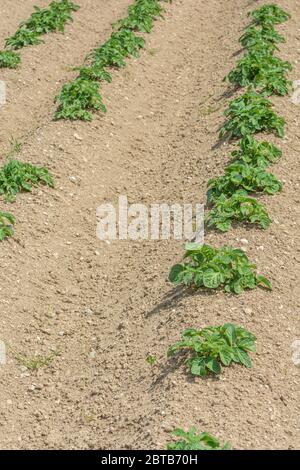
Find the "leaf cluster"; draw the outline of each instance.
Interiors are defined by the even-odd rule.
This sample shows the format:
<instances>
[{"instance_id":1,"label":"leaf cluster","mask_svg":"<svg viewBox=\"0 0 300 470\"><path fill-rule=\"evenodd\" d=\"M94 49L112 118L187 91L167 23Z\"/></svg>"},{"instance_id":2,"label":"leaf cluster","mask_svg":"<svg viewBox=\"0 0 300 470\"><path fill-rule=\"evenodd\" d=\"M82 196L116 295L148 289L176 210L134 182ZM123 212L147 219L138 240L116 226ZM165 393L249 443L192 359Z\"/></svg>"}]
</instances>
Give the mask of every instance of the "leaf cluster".
<instances>
[{"instance_id":1,"label":"leaf cluster","mask_svg":"<svg viewBox=\"0 0 300 470\"><path fill-rule=\"evenodd\" d=\"M269 54L262 54L258 49L249 51L243 58L239 60L235 69L230 72L227 78L230 83L244 87L249 87L255 89L268 96L273 94L282 95L282 96L288 94L293 83L287 78L287 72L291 71L292 67L291 63Z\"/></svg>"},{"instance_id":2,"label":"leaf cluster","mask_svg":"<svg viewBox=\"0 0 300 470\"><path fill-rule=\"evenodd\" d=\"M162 17L163 9L161 5L159 0L135 0L134 4L128 8L128 16L123 19L118 21L114 26L119 29L125 28L130 30L150 33L153 27L154 21L156 17Z\"/></svg>"},{"instance_id":3,"label":"leaf cluster","mask_svg":"<svg viewBox=\"0 0 300 470\"><path fill-rule=\"evenodd\" d=\"M51 187L54 187L53 179L47 168L42 167L38 167L28 163L19 162L18 160L13 159L0 169L0 195L4 195L7 200L13 200L17 194L22 191L26 191L30 192L34 186L36 186L41 183Z\"/></svg>"},{"instance_id":4,"label":"leaf cluster","mask_svg":"<svg viewBox=\"0 0 300 470\"><path fill-rule=\"evenodd\" d=\"M6 237L10 237L13 236L13 226L15 222L15 217L10 213L0 211L0 241L3 241Z\"/></svg>"},{"instance_id":5,"label":"leaf cluster","mask_svg":"<svg viewBox=\"0 0 300 470\"><path fill-rule=\"evenodd\" d=\"M0 51L0 68L8 68L15 69L20 64L21 60L20 55L17 53L13 51L7 51L3 50L5 51Z\"/></svg>"},{"instance_id":6,"label":"leaf cluster","mask_svg":"<svg viewBox=\"0 0 300 470\"><path fill-rule=\"evenodd\" d=\"M97 81L93 81L83 77L79 77L74 80L64 85L59 95L55 99L55 101L60 103L55 114L55 119L61 119L78 120L91 121L92 117L91 110L100 110L104 112L106 111L105 105L103 104L102 97L99 92L99 85Z\"/></svg>"},{"instance_id":7,"label":"leaf cluster","mask_svg":"<svg viewBox=\"0 0 300 470\"><path fill-rule=\"evenodd\" d=\"M249 368L253 367L248 352L256 352L255 343L256 337L251 333L242 327L231 324L225 324L221 326L209 327L201 330L189 329L185 330L181 335L182 339L170 347L168 351L169 358L182 351L186 353L188 357L185 362L193 375L199 376L203 378L211 374L221 374L222 366L229 367L233 362Z\"/></svg>"},{"instance_id":8,"label":"leaf cluster","mask_svg":"<svg viewBox=\"0 0 300 470\"><path fill-rule=\"evenodd\" d=\"M181 439L167 444L167 450L230 450L230 447L228 443L225 443L222 447L218 439L209 434L205 432L199 434L195 428L191 427L189 431L185 431L179 428L174 430L172 433L173 436Z\"/></svg>"},{"instance_id":9,"label":"leaf cluster","mask_svg":"<svg viewBox=\"0 0 300 470\"><path fill-rule=\"evenodd\" d=\"M214 248L208 245L201 245L193 243L186 243L185 248L186 252L184 257L186 261L180 264L177 264L172 267L169 276L169 280L175 284L180 284L197 288L217 289L223 287L226 292L231 292L236 294L240 294L246 289L255 289L258 285L272 290L271 283L263 276L257 275L256 270L256 264L250 263L247 256L242 250L233 248L229 246L224 246L219 249Z\"/></svg>"},{"instance_id":10,"label":"leaf cluster","mask_svg":"<svg viewBox=\"0 0 300 470\"><path fill-rule=\"evenodd\" d=\"M285 119L276 114L272 109L272 104L269 100L258 93L252 91L248 91L230 102L229 107L225 110L225 115L228 119L227 120L220 130L220 138L227 137L230 139L235 138L240 138L263 131L272 132L281 137L284 136Z\"/></svg>"},{"instance_id":11,"label":"leaf cluster","mask_svg":"<svg viewBox=\"0 0 300 470\"><path fill-rule=\"evenodd\" d=\"M271 220L264 205L252 197L248 196L247 192L243 191L236 191L231 197L227 197L223 194L216 200L215 205L205 218L206 227L214 227L221 231L226 232L231 228L233 222L240 223L244 222L245 223L256 225L261 228L264 229L268 228L271 223Z\"/></svg>"},{"instance_id":12,"label":"leaf cluster","mask_svg":"<svg viewBox=\"0 0 300 470\"><path fill-rule=\"evenodd\" d=\"M252 193L263 192L267 194L272 195L282 190L282 183L271 173L262 168L247 164L244 163L234 162L225 169L225 174L219 177L216 177L209 180L208 185L209 189L207 195L209 202L215 203L222 194L227 197L231 197L236 191L241 190Z\"/></svg>"},{"instance_id":13,"label":"leaf cluster","mask_svg":"<svg viewBox=\"0 0 300 470\"><path fill-rule=\"evenodd\" d=\"M283 23L290 19L290 14L275 4L267 4L251 12L250 15L254 23L258 25L267 26L274 26L272 25Z\"/></svg>"}]
</instances>

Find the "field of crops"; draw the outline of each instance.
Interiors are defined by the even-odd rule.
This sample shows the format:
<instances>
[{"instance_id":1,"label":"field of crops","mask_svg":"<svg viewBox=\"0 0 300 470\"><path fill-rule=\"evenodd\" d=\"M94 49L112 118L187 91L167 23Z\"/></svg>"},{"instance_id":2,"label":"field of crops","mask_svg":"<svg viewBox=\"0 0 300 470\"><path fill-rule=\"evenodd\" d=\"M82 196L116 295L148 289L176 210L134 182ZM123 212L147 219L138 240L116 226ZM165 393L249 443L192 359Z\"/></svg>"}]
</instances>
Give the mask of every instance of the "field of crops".
<instances>
[{"instance_id":1,"label":"field of crops","mask_svg":"<svg viewBox=\"0 0 300 470\"><path fill-rule=\"evenodd\" d=\"M111 3L104 0L2 0L0 43L0 99L0 278L0 449L167 449L171 450L300 449L300 336L299 245L300 63L300 7L292 0L279 0L275 3L257 0L117 0ZM122 194L138 205L203 203L205 244L191 239L148 237L99 240L96 231L99 204L116 204Z\"/></svg>"}]
</instances>

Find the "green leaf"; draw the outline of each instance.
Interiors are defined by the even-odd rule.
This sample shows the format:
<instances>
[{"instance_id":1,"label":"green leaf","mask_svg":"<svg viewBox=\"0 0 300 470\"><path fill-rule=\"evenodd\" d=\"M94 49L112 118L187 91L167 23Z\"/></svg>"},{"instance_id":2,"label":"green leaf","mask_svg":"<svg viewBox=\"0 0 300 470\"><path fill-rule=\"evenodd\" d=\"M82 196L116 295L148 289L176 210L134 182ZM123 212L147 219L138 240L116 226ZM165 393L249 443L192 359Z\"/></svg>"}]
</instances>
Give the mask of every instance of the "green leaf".
<instances>
[{"instance_id":1,"label":"green leaf","mask_svg":"<svg viewBox=\"0 0 300 470\"><path fill-rule=\"evenodd\" d=\"M248 354L243 349L237 348L236 351L237 356L241 364L242 364L248 368L250 368L252 367L252 363L250 358Z\"/></svg>"},{"instance_id":2,"label":"green leaf","mask_svg":"<svg viewBox=\"0 0 300 470\"><path fill-rule=\"evenodd\" d=\"M218 272L212 269L208 268L203 273L203 282L204 286L211 289L215 289L217 288L221 285L222 279L221 274Z\"/></svg>"},{"instance_id":3,"label":"green leaf","mask_svg":"<svg viewBox=\"0 0 300 470\"><path fill-rule=\"evenodd\" d=\"M180 281L182 273L185 271L185 267L183 265L179 264L172 266L169 276L169 280L172 282L176 283Z\"/></svg>"},{"instance_id":4,"label":"green leaf","mask_svg":"<svg viewBox=\"0 0 300 470\"><path fill-rule=\"evenodd\" d=\"M262 286L269 290L272 290L272 285L270 281L266 278L263 276L257 276L256 281L257 279L257 284Z\"/></svg>"},{"instance_id":5,"label":"green leaf","mask_svg":"<svg viewBox=\"0 0 300 470\"><path fill-rule=\"evenodd\" d=\"M217 375L221 373L221 367L219 363L216 359L212 358L208 358L205 360L205 364L207 368L208 369L215 374L217 374Z\"/></svg>"}]
</instances>

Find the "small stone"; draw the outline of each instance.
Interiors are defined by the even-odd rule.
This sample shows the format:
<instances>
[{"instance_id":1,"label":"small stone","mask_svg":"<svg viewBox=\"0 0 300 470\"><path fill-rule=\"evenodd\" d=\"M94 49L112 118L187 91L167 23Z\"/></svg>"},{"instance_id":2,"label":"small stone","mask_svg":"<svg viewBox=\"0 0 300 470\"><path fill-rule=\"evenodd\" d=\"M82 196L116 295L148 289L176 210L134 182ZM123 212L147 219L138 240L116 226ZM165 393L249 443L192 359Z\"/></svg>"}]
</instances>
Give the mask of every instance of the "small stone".
<instances>
[{"instance_id":1,"label":"small stone","mask_svg":"<svg viewBox=\"0 0 300 470\"><path fill-rule=\"evenodd\" d=\"M81 141L84 139L76 133L74 133L74 138L77 140Z\"/></svg>"},{"instance_id":2,"label":"small stone","mask_svg":"<svg viewBox=\"0 0 300 470\"><path fill-rule=\"evenodd\" d=\"M243 238L239 241L243 244L246 245L250 244L249 243L249 241L247 239Z\"/></svg>"},{"instance_id":3,"label":"small stone","mask_svg":"<svg viewBox=\"0 0 300 470\"><path fill-rule=\"evenodd\" d=\"M244 313L247 315L251 315L253 312L254 311L250 308L248 307L244 307L246 308L243 308Z\"/></svg>"},{"instance_id":4,"label":"small stone","mask_svg":"<svg viewBox=\"0 0 300 470\"><path fill-rule=\"evenodd\" d=\"M90 308L89 307L85 307L83 311L84 314L89 315L93 315L94 311Z\"/></svg>"}]
</instances>

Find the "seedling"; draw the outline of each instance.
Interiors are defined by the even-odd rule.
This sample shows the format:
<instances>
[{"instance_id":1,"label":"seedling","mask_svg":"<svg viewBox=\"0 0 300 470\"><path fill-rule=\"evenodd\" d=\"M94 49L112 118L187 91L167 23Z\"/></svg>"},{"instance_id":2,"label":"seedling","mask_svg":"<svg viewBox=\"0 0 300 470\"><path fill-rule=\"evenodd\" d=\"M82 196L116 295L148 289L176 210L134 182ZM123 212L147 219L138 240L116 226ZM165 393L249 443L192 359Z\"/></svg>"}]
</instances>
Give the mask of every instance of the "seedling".
<instances>
[{"instance_id":1,"label":"seedling","mask_svg":"<svg viewBox=\"0 0 300 470\"><path fill-rule=\"evenodd\" d=\"M249 91L230 102L229 106L225 112L225 116L227 116L228 120L223 126L220 131L220 138L227 137L230 139L243 137L247 135L265 131L274 133L281 137L284 137L284 130L285 120L277 115L272 109L272 103L266 98L257 93Z\"/></svg>"},{"instance_id":2,"label":"seedling","mask_svg":"<svg viewBox=\"0 0 300 470\"><path fill-rule=\"evenodd\" d=\"M0 51L0 68L10 68L12 69L17 68L21 61L20 55L18 53L11 51Z\"/></svg>"},{"instance_id":3,"label":"seedling","mask_svg":"<svg viewBox=\"0 0 300 470\"><path fill-rule=\"evenodd\" d=\"M7 200L13 200L17 194L22 191L31 191L33 187L41 183L51 187L54 187L53 179L47 168L41 167L37 167L28 163L23 163L13 159L8 162L5 166L0 169L0 195L5 195Z\"/></svg>"},{"instance_id":4,"label":"seedling","mask_svg":"<svg viewBox=\"0 0 300 470\"><path fill-rule=\"evenodd\" d=\"M223 287L226 292L231 292L236 294L240 294L246 289L253 289L259 286L272 290L270 281L256 273L256 264L250 263L247 256L242 250L233 248L229 246L224 246L219 249L214 248L208 245L201 245L194 243L186 243L185 248L186 252L184 256L187 261L181 264L177 264L172 267L169 276L169 280L176 285L183 285L196 288L216 289Z\"/></svg>"},{"instance_id":5,"label":"seedling","mask_svg":"<svg viewBox=\"0 0 300 470\"><path fill-rule=\"evenodd\" d=\"M99 86L97 82L82 78L78 78L73 81L64 85L60 94L54 100L60 103L57 111L55 114L55 119L67 119L74 120L78 119L86 121L92 120L91 110L100 110L106 113L106 109L102 101L102 98L99 92Z\"/></svg>"},{"instance_id":6,"label":"seedling","mask_svg":"<svg viewBox=\"0 0 300 470\"><path fill-rule=\"evenodd\" d=\"M147 355L146 360L147 363L152 366L156 364L155 363L157 362L157 357L153 355Z\"/></svg>"},{"instance_id":7,"label":"seedling","mask_svg":"<svg viewBox=\"0 0 300 470\"><path fill-rule=\"evenodd\" d=\"M250 17L251 16L255 24L266 26L271 26L285 22L290 19L291 15L279 7L275 4L269 4L261 7L257 9L250 13Z\"/></svg>"},{"instance_id":8,"label":"seedling","mask_svg":"<svg viewBox=\"0 0 300 470\"><path fill-rule=\"evenodd\" d=\"M10 213L0 211L0 241L3 241L6 237L10 237L13 236L13 226L15 223L15 217Z\"/></svg>"},{"instance_id":9,"label":"seedling","mask_svg":"<svg viewBox=\"0 0 300 470\"><path fill-rule=\"evenodd\" d=\"M214 208L208 213L205 220L207 227L214 227L223 232L227 232L231 227L233 222L253 224L258 226L263 229L268 228L271 222L271 220L264 205L259 202L255 199L248 196L246 192L242 191L238 191L228 198L223 194L216 200Z\"/></svg>"},{"instance_id":10,"label":"seedling","mask_svg":"<svg viewBox=\"0 0 300 470\"><path fill-rule=\"evenodd\" d=\"M273 164L277 162L282 155L282 151L274 145L266 141L259 142L249 135L245 137L241 140L239 150L236 150L231 153L231 158L237 163L242 163L248 165L250 165L264 169Z\"/></svg>"},{"instance_id":11,"label":"seedling","mask_svg":"<svg viewBox=\"0 0 300 470\"><path fill-rule=\"evenodd\" d=\"M187 432L179 428L174 430L172 433L173 437L181 438L175 442L169 443L167 445L167 450L226 450L230 450L230 446L227 442L222 447L218 439L209 434L205 432L199 434L195 428L191 427Z\"/></svg>"},{"instance_id":12,"label":"seedling","mask_svg":"<svg viewBox=\"0 0 300 470\"><path fill-rule=\"evenodd\" d=\"M208 185L209 189L207 195L209 204L217 201L219 197L223 195L230 198L236 191L241 190L252 193L263 192L267 194L272 195L282 190L282 183L273 174L268 172L262 168L243 163L235 162L228 166L225 170L225 175L219 177L213 178L208 181Z\"/></svg>"},{"instance_id":13,"label":"seedling","mask_svg":"<svg viewBox=\"0 0 300 470\"><path fill-rule=\"evenodd\" d=\"M187 329L181 334L182 340L172 345L168 351L169 358L182 351L187 356L185 363L188 367L192 375L199 376L203 378L211 374L218 375L222 372L222 366L229 367L233 362L242 365L248 368L252 368L252 363L248 353L256 351L255 343L256 337L244 328L231 324L225 324L221 326L205 328L201 330L191 329Z\"/></svg>"},{"instance_id":14,"label":"seedling","mask_svg":"<svg viewBox=\"0 0 300 470\"><path fill-rule=\"evenodd\" d=\"M28 357L27 355L23 354L15 354L15 358L19 364L25 367L29 370L31 371L35 371L39 369L44 367L48 367L54 359L56 357L60 355L60 352L57 351L47 356L39 355L32 357Z\"/></svg>"},{"instance_id":15,"label":"seedling","mask_svg":"<svg viewBox=\"0 0 300 470\"><path fill-rule=\"evenodd\" d=\"M248 53L239 61L235 69L230 72L227 78L230 83L243 87L249 87L258 90L266 95L276 94L281 96L288 94L292 86L292 82L287 79L286 73L292 70L292 66L290 62L284 61L277 57L270 55L263 55L256 50Z\"/></svg>"}]
</instances>

